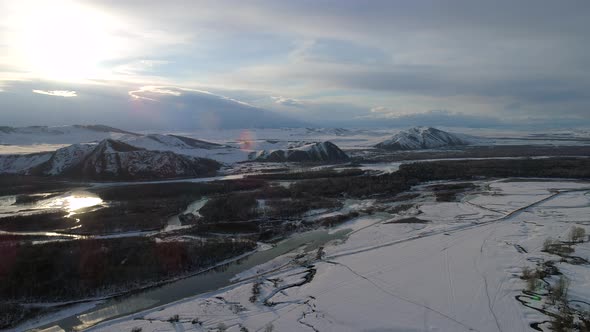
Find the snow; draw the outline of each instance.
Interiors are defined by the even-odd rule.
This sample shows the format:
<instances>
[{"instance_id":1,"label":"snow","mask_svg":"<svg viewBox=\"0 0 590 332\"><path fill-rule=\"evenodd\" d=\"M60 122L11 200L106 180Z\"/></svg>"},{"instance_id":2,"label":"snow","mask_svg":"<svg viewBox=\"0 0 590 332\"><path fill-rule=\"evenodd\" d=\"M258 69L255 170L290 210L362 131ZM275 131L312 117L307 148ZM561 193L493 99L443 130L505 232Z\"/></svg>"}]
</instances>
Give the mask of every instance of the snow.
<instances>
[{"instance_id":1,"label":"snow","mask_svg":"<svg viewBox=\"0 0 590 332\"><path fill-rule=\"evenodd\" d=\"M47 144L69 144L95 142L108 138L117 139L128 134L114 128L105 127L95 128L91 126L60 126L54 127L37 126L33 127L26 127L14 128L4 131L0 130L0 144L11 145L24 145Z\"/></svg>"},{"instance_id":2,"label":"snow","mask_svg":"<svg viewBox=\"0 0 590 332\"><path fill-rule=\"evenodd\" d=\"M36 154L16 155L0 155L0 173L15 174L27 174L30 169L40 165L48 161L51 157L51 153L34 153Z\"/></svg>"},{"instance_id":3,"label":"snow","mask_svg":"<svg viewBox=\"0 0 590 332\"><path fill-rule=\"evenodd\" d=\"M531 258L547 255L539 251L545 237L565 234L571 225L568 220L590 213L590 206L569 209L560 204L564 197L573 197L580 202L585 200L585 190L554 195L553 189L564 190L590 188L588 183L547 182L544 189L539 182L487 183L502 188L502 195L515 197L521 204L516 209L525 208L522 213L500 213L497 221L481 218L498 202L481 201L482 207L472 220L458 219L462 226L446 232L433 231L424 235L424 229L385 233L384 237L398 241L388 245L366 234L379 234L383 229L404 225L376 223L378 216L363 220L365 227L360 228L344 242L331 245L324 260L314 263L316 273L312 280L297 287L285 288L302 282L308 268L292 265L295 253L284 255L236 277L237 284L211 293L198 296L100 325L92 330L129 330L136 326L148 331L199 330L200 326L190 322L197 317L207 329L223 323L233 332L244 326L251 330L261 329L270 324L278 331L306 331L312 328L321 331L397 330L410 331L529 331L531 322L546 320L541 314L523 306L514 298L525 286L519 275L522 267L530 263ZM560 269L571 279L571 299L588 299L588 266L560 263ZM439 223L452 223L452 210L459 218L465 211L474 212L478 209L463 202L464 206L451 206L447 203L433 203L419 209L435 212L437 205L443 218ZM556 220L544 220L537 212L557 205L567 211ZM261 285L261 295L253 304L250 299L256 274ZM539 191L531 199L523 200L521 190ZM363 246L363 250L350 251L347 242ZM180 322L173 325L165 320L179 314ZM273 306L266 306L261 302L272 295ZM527 253L516 251L516 243L527 249ZM588 244L583 244L579 250L588 252ZM266 271L275 271L260 277ZM473 219L481 223L474 226ZM539 202L541 197L550 198Z\"/></svg>"},{"instance_id":4,"label":"snow","mask_svg":"<svg viewBox=\"0 0 590 332\"><path fill-rule=\"evenodd\" d=\"M399 132L390 139L382 142L377 145L377 147L401 150L434 149L447 146L466 145L471 144L471 138L466 135L461 135L453 134L430 127L416 127L408 130Z\"/></svg>"},{"instance_id":5,"label":"snow","mask_svg":"<svg viewBox=\"0 0 590 332\"><path fill-rule=\"evenodd\" d=\"M294 264L296 253L287 254L236 276L235 285L99 325L92 331L127 330L140 326L145 331L199 331L203 328L214 328L221 322L232 332L243 326L254 332L271 324L276 331L327 331L530 331L529 324L549 319L536 311L521 305L515 298L526 285L519 277L523 267L531 264L536 259L551 256L540 251L545 238L565 236L575 220L588 215L590 210L587 200L590 183L548 182L492 182L482 183L489 191L466 196L459 203L438 203L426 201L419 204L420 218L431 218L433 222L417 228L413 225L385 224L382 217L376 215L356 220L364 226L357 227L344 243L335 243L327 247L325 259L314 263L316 272L311 281L300 286L309 268ZM560 270L571 280L570 299L588 299L590 283L588 266L559 263ZM490 212L488 208L498 208L497 196L505 196L502 201L510 202L513 197L517 203L499 212ZM249 301L255 281L261 282L261 294L255 302ZM559 208L562 213L547 219L541 211ZM586 243L576 247L576 253L590 253L590 245ZM166 319L179 314L180 322L172 324ZM275 306L264 306L263 299L269 299ZM466 203L474 200L480 203L480 208ZM202 322L202 326L190 322L196 318ZM445 230L438 227L450 224L456 224ZM525 248L527 252L517 251L516 245ZM562 204L571 199L576 204ZM525 199L527 189L532 197Z\"/></svg>"},{"instance_id":6,"label":"snow","mask_svg":"<svg viewBox=\"0 0 590 332\"><path fill-rule=\"evenodd\" d=\"M73 145L57 150L52 156L50 160L49 167L45 172L46 174L53 175L57 175L81 162L84 158L88 156L97 145L91 144L73 144Z\"/></svg>"},{"instance_id":7,"label":"snow","mask_svg":"<svg viewBox=\"0 0 590 332\"><path fill-rule=\"evenodd\" d=\"M173 136L157 134L152 134L144 136L133 136L124 138L123 141L131 145L153 151L170 151L179 154L194 157L206 158L216 160L225 163L233 163L246 160L248 159L248 154L252 151L246 151L235 147L206 142L200 147L192 146Z\"/></svg>"},{"instance_id":8,"label":"snow","mask_svg":"<svg viewBox=\"0 0 590 332\"><path fill-rule=\"evenodd\" d=\"M312 143L290 148L274 150L264 150L253 152L248 156L253 160L288 161L330 161L347 160L348 156L337 146L329 141ZM301 151L305 155L301 156Z\"/></svg>"},{"instance_id":9,"label":"snow","mask_svg":"<svg viewBox=\"0 0 590 332\"><path fill-rule=\"evenodd\" d=\"M542 133L485 129L457 128L444 129L453 131L453 134L431 128L420 127L403 130L392 128L355 129L333 128L288 128L199 130L188 132L149 132L138 134L102 126L63 126L61 127L35 127L0 129L0 154L21 154L56 150L70 144L93 143L106 139L117 139L132 145L154 151L170 151L178 154L211 159L227 164L232 164L248 160L250 155L258 156L280 150L297 149L314 143L330 141L345 151L361 149L366 152L379 143L405 149L426 148L430 149L459 144L488 145L590 145L590 137L587 130L559 131ZM188 144L174 135L203 141L203 146Z\"/></svg>"}]
</instances>

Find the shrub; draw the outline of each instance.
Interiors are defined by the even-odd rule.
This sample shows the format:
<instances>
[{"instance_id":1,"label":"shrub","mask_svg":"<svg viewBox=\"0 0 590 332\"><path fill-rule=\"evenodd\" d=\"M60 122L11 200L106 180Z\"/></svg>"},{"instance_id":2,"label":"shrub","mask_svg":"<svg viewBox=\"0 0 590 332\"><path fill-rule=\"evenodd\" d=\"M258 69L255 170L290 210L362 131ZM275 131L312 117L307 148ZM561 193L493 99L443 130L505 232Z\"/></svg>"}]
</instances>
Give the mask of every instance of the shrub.
<instances>
[{"instance_id":1,"label":"shrub","mask_svg":"<svg viewBox=\"0 0 590 332\"><path fill-rule=\"evenodd\" d=\"M179 315L177 314L172 316L167 320L172 323L179 322Z\"/></svg>"},{"instance_id":2,"label":"shrub","mask_svg":"<svg viewBox=\"0 0 590 332\"><path fill-rule=\"evenodd\" d=\"M254 283L252 287L252 295L249 299L250 302L252 303L256 302L259 295L260 295L261 289L261 283L258 281Z\"/></svg>"},{"instance_id":3,"label":"shrub","mask_svg":"<svg viewBox=\"0 0 590 332\"><path fill-rule=\"evenodd\" d=\"M574 316L569 308L565 305L561 306L559 311L554 317L554 318L551 322L551 330L558 332L566 332L573 331L574 325Z\"/></svg>"},{"instance_id":4,"label":"shrub","mask_svg":"<svg viewBox=\"0 0 590 332\"><path fill-rule=\"evenodd\" d=\"M525 280L531 279L534 275L534 271L530 269L531 268L525 266L522 271L522 276L521 278Z\"/></svg>"},{"instance_id":5,"label":"shrub","mask_svg":"<svg viewBox=\"0 0 590 332\"><path fill-rule=\"evenodd\" d=\"M568 306L565 304L568 292L569 285L569 281L566 277L562 276L561 276L559 280L556 284L551 287L549 294L549 298L552 302L553 303L564 302L564 306Z\"/></svg>"},{"instance_id":6,"label":"shrub","mask_svg":"<svg viewBox=\"0 0 590 332\"><path fill-rule=\"evenodd\" d=\"M142 328L138 327L133 327L131 330L131 332L142 332Z\"/></svg>"},{"instance_id":7,"label":"shrub","mask_svg":"<svg viewBox=\"0 0 590 332\"><path fill-rule=\"evenodd\" d=\"M575 226L571 230L569 236L571 242L583 242L584 239L586 235L585 233L585 229L584 228Z\"/></svg>"},{"instance_id":8,"label":"shrub","mask_svg":"<svg viewBox=\"0 0 590 332\"><path fill-rule=\"evenodd\" d=\"M526 280L526 285L527 285L526 289L529 291L534 291L538 288L539 280L541 273L541 271L535 269L535 270L531 269L528 267L524 267L522 273L521 279Z\"/></svg>"},{"instance_id":9,"label":"shrub","mask_svg":"<svg viewBox=\"0 0 590 332\"><path fill-rule=\"evenodd\" d=\"M551 238L547 238L543 243L543 251L548 252L550 251L552 246L553 246L554 242L555 241Z\"/></svg>"}]
</instances>

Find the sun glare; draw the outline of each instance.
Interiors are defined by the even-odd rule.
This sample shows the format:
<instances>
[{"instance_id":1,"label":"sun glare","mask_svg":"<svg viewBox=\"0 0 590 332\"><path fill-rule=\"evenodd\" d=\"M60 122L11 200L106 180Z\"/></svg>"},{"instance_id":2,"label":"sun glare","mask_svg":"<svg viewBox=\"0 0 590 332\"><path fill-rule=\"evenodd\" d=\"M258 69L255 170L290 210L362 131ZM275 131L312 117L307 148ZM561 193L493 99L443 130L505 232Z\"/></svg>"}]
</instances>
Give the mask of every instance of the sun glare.
<instances>
[{"instance_id":1,"label":"sun glare","mask_svg":"<svg viewBox=\"0 0 590 332\"><path fill-rule=\"evenodd\" d=\"M92 78L98 76L101 70L100 63L112 56L115 49L115 40L108 32L112 25L112 19L103 13L68 1L40 1L31 3L20 8L19 19L21 26L19 38L21 59L27 62L27 67L34 73L42 77L63 80Z\"/></svg>"}]
</instances>

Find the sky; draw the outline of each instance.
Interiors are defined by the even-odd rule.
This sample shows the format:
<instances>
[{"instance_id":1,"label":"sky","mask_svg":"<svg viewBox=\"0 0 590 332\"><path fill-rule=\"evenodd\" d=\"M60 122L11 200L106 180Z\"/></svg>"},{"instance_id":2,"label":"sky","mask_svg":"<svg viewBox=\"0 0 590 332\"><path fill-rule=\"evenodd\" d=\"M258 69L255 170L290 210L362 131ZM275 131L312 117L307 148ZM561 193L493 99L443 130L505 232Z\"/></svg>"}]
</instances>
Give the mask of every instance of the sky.
<instances>
[{"instance_id":1,"label":"sky","mask_svg":"<svg viewBox=\"0 0 590 332\"><path fill-rule=\"evenodd\" d=\"M356 127L430 125L478 127L590 127L590 2L586 0L486 0L375 0L371 1L329 0L196 1L192 0L0 0L0 125L19 126L33 125L104 124L131 129L174 129L302 125Z\"/></svg>"}]
</instances>

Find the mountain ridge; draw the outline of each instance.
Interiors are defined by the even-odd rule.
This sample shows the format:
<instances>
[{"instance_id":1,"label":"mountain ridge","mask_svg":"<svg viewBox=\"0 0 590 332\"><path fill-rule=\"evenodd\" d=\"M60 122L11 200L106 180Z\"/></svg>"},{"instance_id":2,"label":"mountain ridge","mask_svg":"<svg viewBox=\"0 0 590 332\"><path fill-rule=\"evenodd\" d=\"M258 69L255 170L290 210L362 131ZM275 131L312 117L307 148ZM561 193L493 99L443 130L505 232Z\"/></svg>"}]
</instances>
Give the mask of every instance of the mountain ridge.
<instances>
[{"instance_id":1,"label":"mountain ridge","mask_svg":"<svg viewBox=\"0 0 590 332\"><path fill-rule=\"evenodd\" d=\"M466 139L463 135L459 135L447 132L431 127L414 127L396 134L391 138L379 143L374 147L389 150L410 150L431 149L454 146L462 146L472 144L470 140Z\"/></svg>"}]
</instances>

